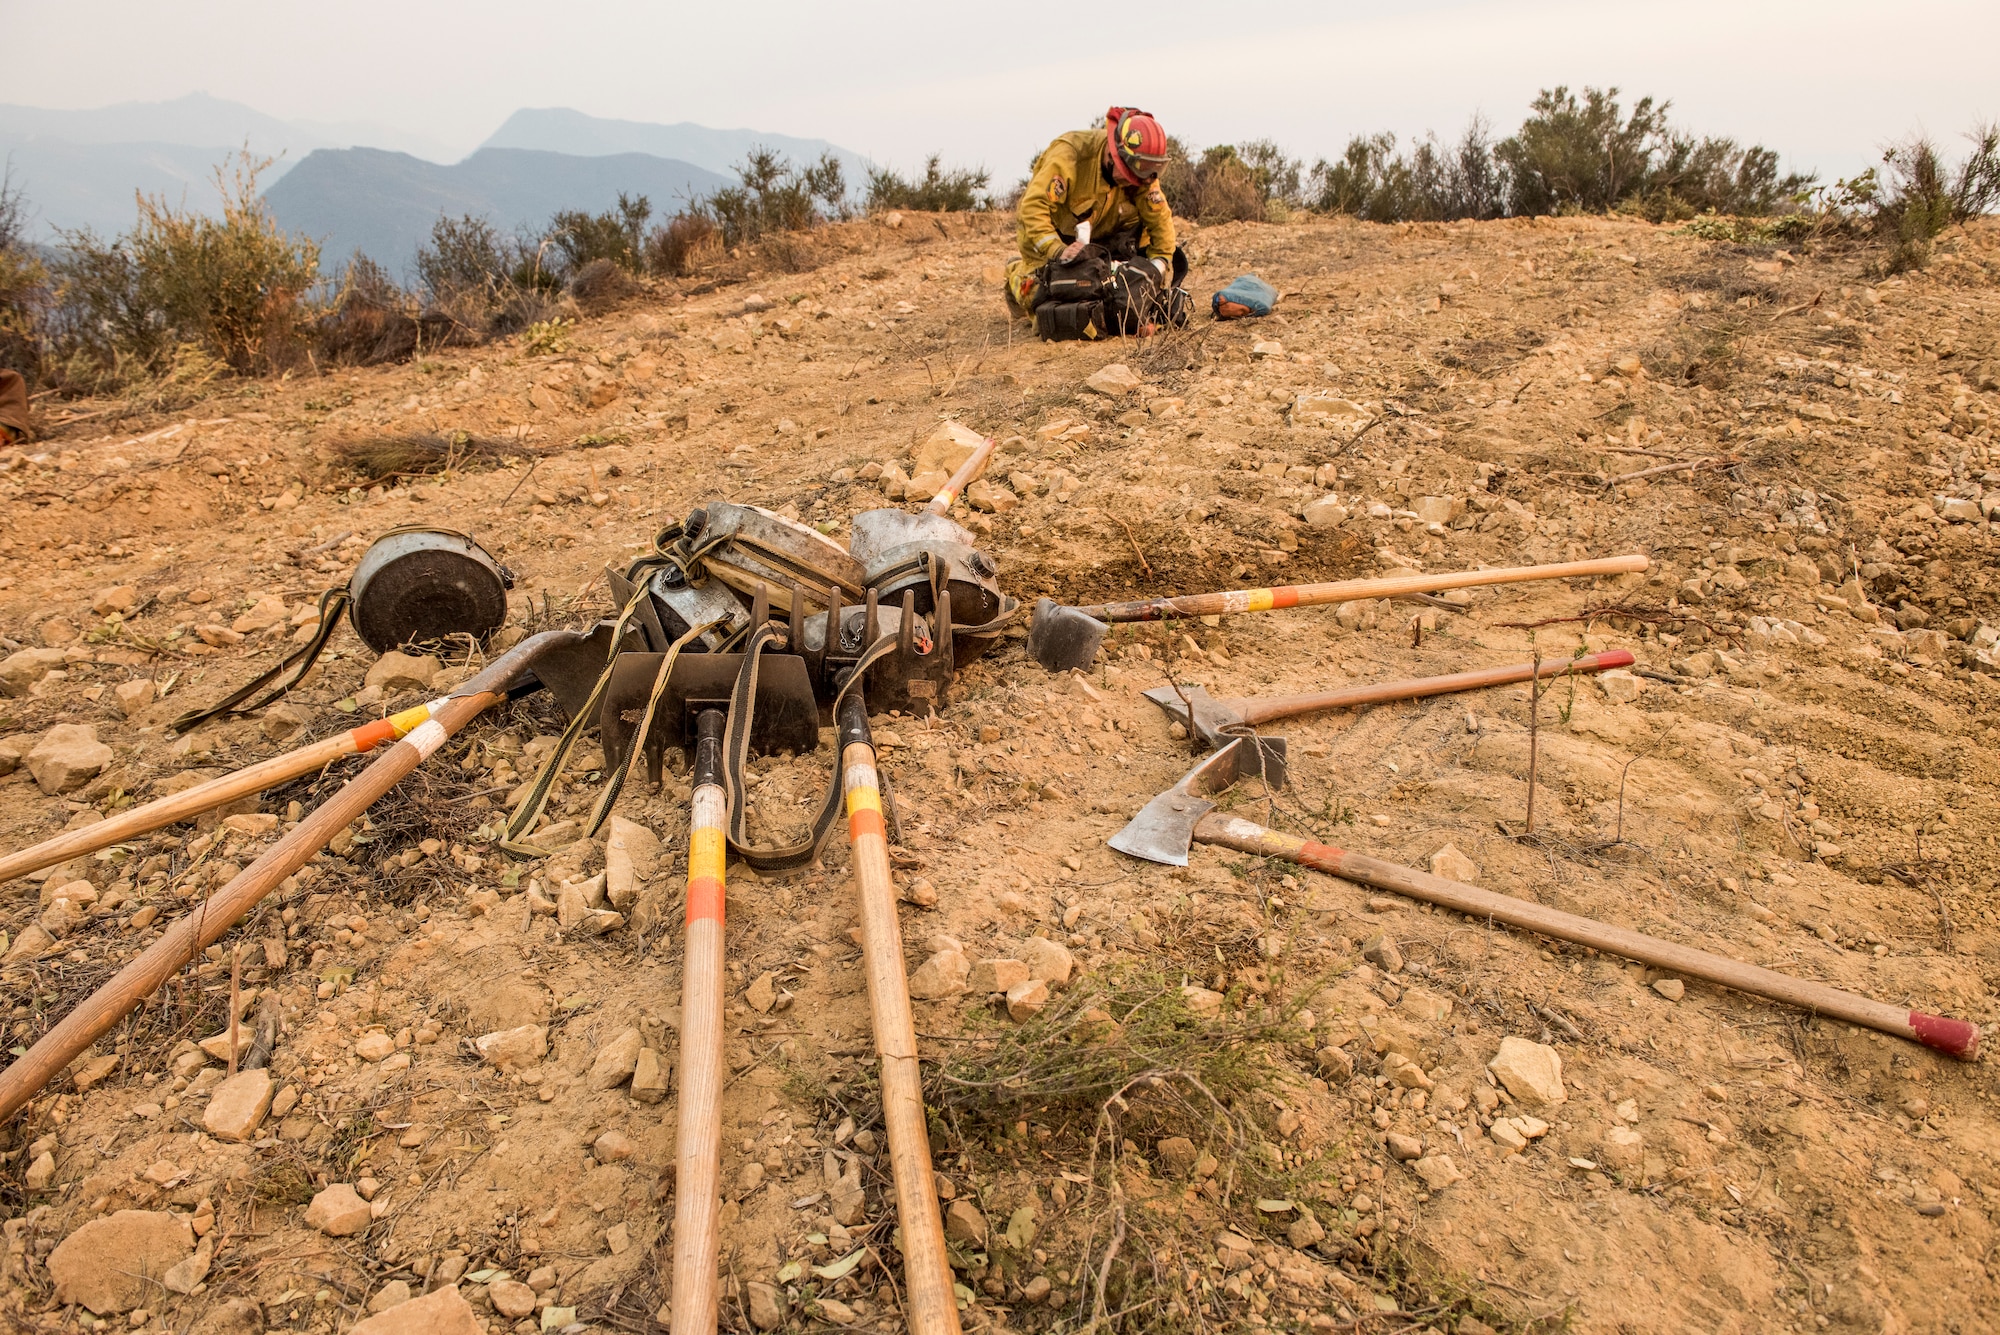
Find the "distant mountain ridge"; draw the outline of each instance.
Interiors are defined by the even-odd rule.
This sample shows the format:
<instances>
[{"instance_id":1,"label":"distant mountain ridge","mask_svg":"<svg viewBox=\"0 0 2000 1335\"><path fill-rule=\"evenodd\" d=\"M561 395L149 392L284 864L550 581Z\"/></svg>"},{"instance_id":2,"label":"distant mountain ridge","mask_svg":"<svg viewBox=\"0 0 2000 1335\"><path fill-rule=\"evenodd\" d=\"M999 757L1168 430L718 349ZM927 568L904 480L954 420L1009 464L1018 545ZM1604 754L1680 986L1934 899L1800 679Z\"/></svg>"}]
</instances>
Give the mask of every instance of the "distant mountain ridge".
<instances>
[{"instance_id":1,"label":"distant mountain ridge","mask_svg":"<svg viewBox=\"0 0 2000 1335\"><path fill-rule=\"evenodd\" d=\"M53 242L60 231L89 229L106 238L129 231L136 221L135 192L163 196L171 206L213 214L221 202L210 181L237 150L277 159L261 179L264 195L280 225L320 240L329 268L359 250L404 276L440 214L481 216L502 230L542 226L560 209L610 210L620 192L646 195L661 216L736 180L734 170L756 147L769 147L800 166L830 152L843 166L850 193L865 191L869 162L864 156L824 140L687 123L659 124L596 117L564 107L516 110L471 156L452 163L452 152L419 134L384 126L289 121L197 92L171 101L70 110L0 105L0 161L27 201L38 241Z\"/></svg>"},{"instance_id":2,"label":"distant mountain ridge","mask_svg":"<svg viewBox=\"0 0 2000 1335\"><path fill-rule=\"evenodd\" d=\"M344 147L370 138L388 147L450 156L448 151L426 138L379 125L289 122L234 102L197 93L169 101L72 110L0 105L0 162L5 164L12 186L22 191L36 220L36 236L49 241L57 230L90 229L108 237L131 229L136 216L134 192L163 195L173 205L211 213L220 201L208 184L217 166L246 145L253 154L277 159L262 179L268 187L316 149Z\"/></svg>"},{"instance_id":3,"label":"distant mountain ridge","mask_svg":"<svg viewBox=\"0 0 2000 1335\"><path fill-rule=\"evenodd\" d=\"M830 152L842 163L850 190L865 186L869 160L862 155L825 140L796 137L747 129L716 129L689 122L662 124L594 117L568 108L524 108L513 113L480 147L529 149L587 156L641 153L683 161L720 173L731 173L753 148L769 147L801 165Z\"/></svg>"},{"instance_id":4,"label":"distant mountain ridge","mask_svg":"<svg viewBox=\"0 0 2000 1335\"><path fill-rule=\"evenodd\" d=\"M316 151L265 192L264 199L280 226L317 238L323 246L323 266L332 270L359 249L399 277L409 276L417 252L441 215L483 217L505 232L522 225L540 228L559 210L605 211L614 207L618 193L648 196L657 214L670 214L687 202L732 180L693 164L637 153L591 156L506 148L482 148L459 164L439 165L409 155L365 148Z\"/></svg>"}]
</instances>

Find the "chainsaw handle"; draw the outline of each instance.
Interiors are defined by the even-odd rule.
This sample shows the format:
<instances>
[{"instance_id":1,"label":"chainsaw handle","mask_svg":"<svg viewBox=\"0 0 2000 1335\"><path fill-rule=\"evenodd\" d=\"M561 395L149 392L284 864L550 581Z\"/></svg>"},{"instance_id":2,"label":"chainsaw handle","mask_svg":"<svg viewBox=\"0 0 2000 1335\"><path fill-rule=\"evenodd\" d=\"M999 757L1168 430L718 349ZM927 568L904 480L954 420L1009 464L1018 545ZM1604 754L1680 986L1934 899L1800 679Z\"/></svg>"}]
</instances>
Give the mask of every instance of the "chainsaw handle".
<instances>
[{"instance_id":1,"label":"chainsaw handle","mask_svg":"<svg viewBox=\"0 0 2000 1335\"><path fill-rule=\"evenodd\" d=\"M1330 709L1346 708L1467 691L1532 680L1537 674L1537 663L1519 663L1440 676L1357 685L1325 692L1268 698L1250 698L1220 701L1245 723L1253 725ZM1539 676L1546 678L1630 667L1636 659L1628 650L1612 650L1570 659L1546 659L1539 662Z\"/></svg>"},{"instance_id":2,"label":"chainsaw handle","mask_svg":"<svg viewBox=\"0 0 2000 1335\"><path fill-rule=\"evenodd\" d=\"M964 489L983 474L997 446L996 438L988 436L974 451L947 482L944 488L927 504L926 513L945 517Z\"/></svg>"}]
</instances>

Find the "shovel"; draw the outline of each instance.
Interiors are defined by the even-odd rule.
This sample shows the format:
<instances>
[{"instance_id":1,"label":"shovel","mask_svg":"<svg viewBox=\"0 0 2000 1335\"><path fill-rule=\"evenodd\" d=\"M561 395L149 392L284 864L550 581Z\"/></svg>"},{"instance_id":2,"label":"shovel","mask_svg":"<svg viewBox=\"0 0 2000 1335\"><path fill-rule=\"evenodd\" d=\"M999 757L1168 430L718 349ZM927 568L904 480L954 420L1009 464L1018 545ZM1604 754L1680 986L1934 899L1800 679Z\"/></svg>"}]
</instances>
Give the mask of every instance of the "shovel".
<instances>
[{"instance_id":1,"label":"shovel","mask_svg":"<svg viewBox=\"0 0 2000 1335\"><path fill-rule=\"evenodd\" d=\"M697 716L692 777L686 904L673 1265L672 1331L677 1335L706 1335L718 1329L721 1098L724 1048L723 975L727 799L722 774L722 745L726 716L721 708L705 708Z\"/></svg>"},{"instance_id":2,"label":"shovel","mask_svg":"<svg viewBox=\"0 0 2000 1335\"><path fill-rule=\"evenodd\" d=\"M1885 1003L1817 982L1796 978L1712 953L1350 851L1285 834L1215 811L1212 798L1234 783L1252 739L1239 739L1201 762L1109 842L1114 849L1148 860L1185 867L1192 842L1199 842L1283 860L1464 914L1580 945L1908 1039L1966 1061L1976 1060L1980 1033L1974 1023Z\"/></svg>"},{"instance_id":3,"label":"shovel","mask_svg":"<svg viewBox=\"0 0 2000 1335\"><path fill-rule=\"evenodd\" d=\"M889 858L882 797L864 698L859 689L844 693L836 708L854 876L859 899L861 940L876 1050L880 1060L880 1090L904 1261L907 1327L917 1335L958 1335L961 1329L933 1172L915 1030Z\"/></svg>"},{"instance_id":4,"label":"shovel","mask_svg":"<svg viewBox=\"0 0 2000 1335\"><path fill-rule=\"evenodd\" d=\"M1622 556L1543 565L1415 575L1169 597L1081 607L1059 605L1046 598L1037 601L1028 642L1029 654L1048 670L1058 672L1087 667L1093 661L1110 623L1231 614L1339 603L1352 600L1389 598L1475 586L1642 572L1650 567L1650 559L1641 553Z\"/></svg>"}]
</instances>

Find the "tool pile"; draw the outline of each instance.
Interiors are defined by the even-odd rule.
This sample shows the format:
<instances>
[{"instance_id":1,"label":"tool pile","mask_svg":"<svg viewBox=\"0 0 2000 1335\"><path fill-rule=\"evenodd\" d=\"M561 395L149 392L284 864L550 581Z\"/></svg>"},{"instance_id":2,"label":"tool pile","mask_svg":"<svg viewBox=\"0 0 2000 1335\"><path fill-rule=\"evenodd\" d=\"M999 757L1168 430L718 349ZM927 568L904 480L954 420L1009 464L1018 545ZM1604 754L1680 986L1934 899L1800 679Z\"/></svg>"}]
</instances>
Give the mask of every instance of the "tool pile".
<instances>
[{"instance_id":1,"label":"tool pile","mask_svg":"<svg viewBox=\"0 0 2000 1335\"><path fill-rule=\"evenodd\" d=\"M892 816L867 723L872 709L926 714L949 707L958 669L1000 643L1022 609L1000 589L996 564L948 512L994 454L990 439L966 453L946 488L920 513L878 509L856 516L846 549L806 526L759 508L714 501L661 531L648 554L607 576L618 611L587 629L550 631L522 640L445 697L0 858L3 881L187 818L354 755L394 743L187 918L183 918L0 1074L0 1118L16 1112L77 1055L233 927L262 899L482 711L511 697L547 687L570 722L516 807L501 847L530 858L549 796L579 738L598 729L609 775L587 827L599 828L640 756L657 784L670 748L686 754L690 767L673 1318L676 1332L717 1328L726 865L730 853L757 871L800 867L818 858L839 819L846 817L905 1272L905 1312L913 1330L957 1331L958 1317L926 1132L916 1035L888 857ZM1285 739L1256 734L1256 725L1301 715L1628 667L1632 654L1613 651L1286 698L1226 699L1172 683L1145 692L1207 755L1109 842L1127 856L1184 866L1195 841L1293 862L1467 914L1654 964L1973 1057L1978 1031L1964 1022L1897 1007L1261 827L1216 811L1216 800L1245 778L1280 788L1288 779ZM214 708L179 720L184 728L233 710L289 668L296 683L343 609L376 649L459 634L483 642L498 628L509 576L466 535L407 529L378 540L347 589L328 594L314 644ZM1632 557L1206 594L1077 608L1039 602L1025 649L1051 672L1086 668L1097 656L1109 623L1245 613L1503 584L1643 572L1648 558ZM824 722L836 731L831 782L806 837L786 846L759 846L749 836L747 765L752 754L817 752Z\"/></svg>"}]
</instances>

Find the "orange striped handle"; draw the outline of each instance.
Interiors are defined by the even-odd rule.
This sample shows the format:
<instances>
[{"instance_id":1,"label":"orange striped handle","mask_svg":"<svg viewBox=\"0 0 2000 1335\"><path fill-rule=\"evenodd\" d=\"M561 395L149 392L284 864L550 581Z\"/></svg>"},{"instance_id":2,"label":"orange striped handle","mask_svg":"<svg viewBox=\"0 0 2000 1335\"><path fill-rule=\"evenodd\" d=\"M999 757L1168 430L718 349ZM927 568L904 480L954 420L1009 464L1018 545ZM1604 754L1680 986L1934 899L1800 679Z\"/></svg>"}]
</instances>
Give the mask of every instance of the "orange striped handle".
<instances>
[{"instance_id":1,"label":"orange striped handle","mask_svg":"<svg viewBox=\"0 0 2000 1335\"><path fill-rule=\"evenodd\" d=\"M1291 862L1462 913L1574 943L1915 1041L1965 1061L1976 1059L1980 1035L1977 1026L1956 1018L1919 1012L1670 941L1333 846L1277 832L1245 819L1212 812L1199 820L1192 834L1197 841Z\"/></svg>"},{"instance_id":2,"label":"orange striped handle","mask_svg":"<svg viewBox=\"0 0 2000 1335\"><path fill-rule=\"evenodd\" d=\"M724 917L726 842L726 794L721 784L711 784L695 789L691 800L686 921L689 925L705 920L721 923Z\"/></svg>"}]
</instances>

